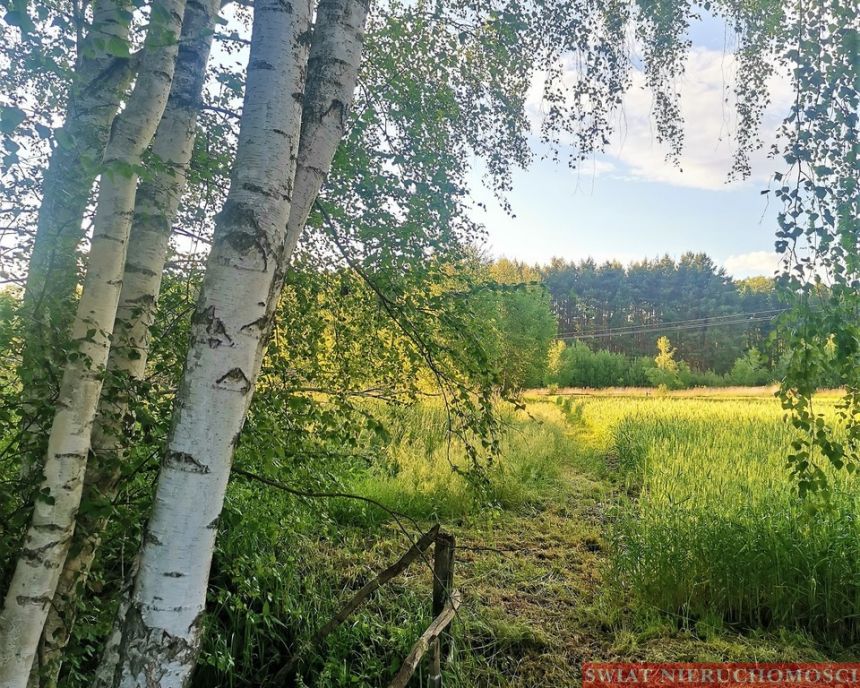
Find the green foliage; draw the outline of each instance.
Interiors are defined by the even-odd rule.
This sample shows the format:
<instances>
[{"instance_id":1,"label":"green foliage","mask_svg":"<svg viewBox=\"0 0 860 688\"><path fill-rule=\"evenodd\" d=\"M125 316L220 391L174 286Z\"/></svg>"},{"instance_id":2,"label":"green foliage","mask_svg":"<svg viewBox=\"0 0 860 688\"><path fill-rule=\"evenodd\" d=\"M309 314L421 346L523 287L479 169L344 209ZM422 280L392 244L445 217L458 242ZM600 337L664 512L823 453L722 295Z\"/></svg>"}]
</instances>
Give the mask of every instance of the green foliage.
<instances>
[{"instance_id":1,"label":"green foliage","mask_svg":"<svg viewBox=\"0 0 860 688\"><path fill-rule=\"evenodd\" d=\"M548 379L548 372L550 347L556 333L556 321L552 312L549 294L538 282L537 272L522 265L502 259L489 266L489 276L492 281L484 298L487 310L485 318L494 325L496 340L493 355L494 365L498 367L503 387L507 389L532 388L542 386ZM489 329L486 337L491 336Z\"/></svg>"},{"instance_id":2,"label":"green foliage","mask_svg":"<svg viewBox=\"0 0 860 688\"><path fill-rule=\"evenodd\" d=\"M654 365L649 359L632 359L627 356L603 350L593 351L583 342L575 342L566 348L560 354L556 384L565 387L579 387L596 388L616 386L646 386L649 382L646 371Z\"/></svg>"},{"instance_id":3,"label":"green foliage","mask_svg":"<svg viewBox=\"0 0 860 688\"><path fill-rule=\"evenodd\" d=\"M237 477L230 486L210 586L206 643L193 686L265 686L297 647L306 646L314 631L329 619L343 600L387 564L396 560L409 545L385 511L350 499L303 500ZM378 456L369 460L308 462L301 456L281 461L292 486L319 489L338 487L376 500L423 523L438 519L491 518L499 508L515 510L541 502L555 484L566 441L561 427L536 424L524 414L508 414L503 442L504 462L493 467L492 489L479 496L448 464L468 465L469 458L460 442L449 448L446 440L444 407L432 402L399 408L365 400L362 404L385 418L390 438ZM417 637L430 620L430 573L421 561L397 578L311 654L302 668L303 685L326 687L351 685L375 687L393 674ZM236 460L244 467L261 465L257 446L244 444ZM412 523L403 521L414 536Z\"/></svg>"},{"instance_id":4,"label":"green foliage","mask_svg":"<svg viewBox=\"0 0 860 688\"><path fill-rule=\"evenodd\" d=\"M786 169L774 175L774 194L782 205L775 249L785 258L779 286L795 307L782 323L788 358L779 397L801 434L788 457L800 494L830 488L826 467L855 471L860 463L860 245L860 173L857 142L860 131L860 82L858 78L860 31L855 4L839 0L788 3L786 12L791 18L783 32L774 31L780 63L790 71L794 102L781 127L781 151ZM824 416L813 404L814 389L823 374L835 379L846 390L834 416Z\"/></svg>"},{"instance_id":5,"label":"green foliage","mask_svg":"<svg viewBox=\"0 0 860 688\"><path fill-rule=\"evenodd\" d=\"M737 360L729 373L720 375L712 371L696 371L686 361L674 359L676 351L666 336L657 339L658 354L656 358L642 357L633 357L600 349L593 350L582 342L575 342L570 346L559 350L558 356L557 371L551 379L554 384L564 387L604 388L609 387L644 387L649 386L674 390L700 387L751 386L765 385L774 379L774 374L765 364L763 357L754 348Z\"/></svg>"},{"instance_id":6,"label":"green foliage","mask_svg":"<svg viewBox=\"0 0 860 688\"><path fill-rule=\"evenodd\" d=\"M745 355L737 360L728 375L728 377L732 384L743 386L754 386L767 384L772 378L771 372L767 369L764 359L757 349L754 347L747 351Z\"/></svg>"},{"instance_id":7,"label":"green foliage","mask_svg":"<svg viewBox=\"0 0 860 688\"><path fill-rule=\"evenodd\" d=\"M586 385L639 384L658 373L678 385L693 384L699 369L725 372L748 345L762 346L768 327L745 327L748 341L703 327L676 336L680 359L674 370L576 344L561 352L552 348L546 297L525 278L488 280L473 257L481 231L468 214L468 171L474 158L484 161L490 186L501 195L510 188L512 171L531 161L526 97L537 73L545 75L542 139L557 156L562 142L573 140L572 163L599 151L610 135L613 114L630 82L629 29L643 39L646 81L654 93L658 136L675 156L683 140L675 84L681 75L691 8L683 3L601 3L579 0L561 3L390 2L372 16L359 92L349 129L292 271L261 381L239 449L237 464L312 488L363 488L421 517L474 513L478 509L526 502L553 478L540 459L556 453L555 443L534 430L523 434L535 459L498 467L506 438L497 392L547 381L551 350L558 377ZM778 247L794 251L797 239L808 239L813 258L788 265L786 293L803 297L791 320L783 402L804 432L791 453L802 491L826 482L812 449L824 454L832 466L854 468L860 433L858 385L856 83L857 33L848 4L821 2L783 13L779 3L720 3L717 10L736 20L746 81L739 89L742 142L750 143L766 96L769 46L784 45L799 95L786 127L787 161L798 174L795 188L786 182L776 192L784 203ZM256 685L331 610L333 595L313 591L342 589L333 550L360 536L342 529L379 524L383 515L340 505L326 515L244 485L231 488L213 580L209 638L200 684ZM111 505L81 505L111 510L114 520L68 653L63 685L86 685L145 515L183 358L190 307L196 297L198 246L205 244L221 198L235 138L228 114L242 92L241 78L220 64L210 87L180 225L191 242L167 273L147 379L136 389L126 437L132 449L120 497ZM86 50L86 17L60 3L10 3L2 33L2 218L18 237L9 252L13 273L24 273L47 157L66 132L51 129L75 92L74 67ZM629 325L659 325L716 317L772 306L760 284L739 290L706 256L690 254L677 263L666 259L625 270L617 265L552 266L546 278L564 333L578 335ZM403 650L423 622L415 596L341 632L308 670L315 685L377 684L392 649ZM4 300L0 336L12 359L2 361L4 458L14 453L19 410L13 399L26 378L13 376L20 343ZM14 458L2 464L0 560L10 563L26 514ZM812 411L813 374L845 384L848 394L834 417ZM815 597L797 606L802 616L845 622L834 602L823 615ZM651 355L653 332L626 348L614 345L629 356ZM808 286L823 264L833 279L829 291ZM560 57L580 65L579 79L567 84ZM104 45L120 64L127 61L128 44ZM140 41L140 15L124 11L133 27L131 47ZM747 357L737 375L757 373L761 362ZM437 399L430 412L413 410L425 395ZM843 436L831 432L840 422L849 428ZM785 15L798 20L782 33ZM743 146L736 168L745 174ZM855 575L848 564L837 575Z\"/></svg>"},{"instance_id":8,"label":"green foliage","mask_svg":"<svg viewBox=\"0 0 860 688\"><path fill-rule=\"evenodd\" d=\"M683 385L681 377L681 368L674 357L675 353L667 336L661 336L657 341L658 355L654 358L655 367L648 370L646 375L652 386L664 389L680 389Z\"/></svg>"},{"instance_id":9,"label":"green foliage","mask_svg":"<svg viewBox=\"0 0 860 688\"><path fill-rule=\"evenodd\" d=\"M657 346L658 354L655 358L655 364L658 369L666 373L678 373L678 364L674 357L676 350L671 345L669 338L665 336L660 336L657 341Z\"/></svg>"},{"instance_id":10,"label":"green foliage","mask_svg":"<svg viewBox=\"0 0 860 688\"><path fill-rule=\"evenodd\" d=\"M18 463L12 459L19 438L21 411L20 393L21 387L17 372L18 355L21 344L21 323L18 314L21 296L16 289L5 288L0 291L0 360L0 587L5 583L18 546L20 531L29 518L29 510L22 493Z\"/></svg>"}]
</instances>

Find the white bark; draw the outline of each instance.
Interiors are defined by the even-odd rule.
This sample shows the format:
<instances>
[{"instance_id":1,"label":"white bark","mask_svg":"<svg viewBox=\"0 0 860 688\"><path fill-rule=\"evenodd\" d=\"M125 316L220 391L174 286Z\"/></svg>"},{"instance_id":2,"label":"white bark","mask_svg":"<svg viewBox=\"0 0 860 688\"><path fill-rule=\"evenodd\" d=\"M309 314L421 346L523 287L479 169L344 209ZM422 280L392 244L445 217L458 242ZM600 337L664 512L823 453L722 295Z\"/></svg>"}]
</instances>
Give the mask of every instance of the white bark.
<instances>
[{"instance_id":1,"label":"white bark","mask_svg":"<svg viewBox=\"0 0 860 688\"><path fill-rule=\"evenodd\" d=\"M257 0L237 155L228 199L218 219L204 282L192 326L192 336L169 439L156 490L151 520L146 528L131 602L126 616L113 685L119 688L179 688L187 685L199 650L202 618L215 537L234 450L254 388L267 324L268 304L282 268L285 229L288 220L300 130L302 95L307 64L311 0Z\"/></svg>"},{"instance_id":2,"label":"white bark","mask_svg":"<svg viewBox=\"0 0 860 688\"><path fill-rule=\"evenodd\" d=\"M42 197L23 299L23 311L27 329L21 367L25 418L22 430L22 478L31 478L44 452L49 422L44 405L53 394L50 371L58 365L57 356L73 318L75 289L78 283L77 248L83 237L82 219L109 136L110 128L132 73L129 59L118 58L106 51L107 40L128 41L128 25L120 15L126 4L121 0L95 0L91 27L81 45L62 128L45 173Z\"/></svg>"},{"instance_id":3,"label":"white bark","mask_svg":"<svg viewBox=\"0 0 860 688\"><path fill-rule=\"evenodd\" d=\"M144 179L137 192L134 215L112 341L107 367L110 373L103 390L92 435L90 456L85 473L82 503L109 502L114 499L125 454L124 427L133 386L144 377L149 347L149 338L169 246L170 229L177 213L195 140L197 116L220 0L187 0L175 72L166 108L153 140L152 151L159 162L151 177ZM45 625L33 674L42 676L41 685L50 688L55 685L75 615L75 601L92 565L107 519L101 510L79 515L69 551ZM40 683L31 679L31 687Z\"/></svg>"},{"instance_id":4,"label":"white bark","mask_svg":"<svg viewBox=\"0 0 860 688\"><path fill-rule=\"evenodd\" d=\"M80 499L91 431L97 407L120 290L137 180L136 169L163 113L173 73L185 0L159 0L157 31L148 30L147 45L138 77L125 111L115 119L105 156L87 275L72 330L75 354L66 365L48 445L39 497L0 616L0 687L13 688L26 687L34 655L68 550Z\"/></svg>"},{"instance_id":5,"label":"white bark","mask_svg":"<svg viewBox=\"0 0 860 688\"><path fill-rule=\"evenodd\" d=\"M311 209L330 170L333 159L344 133L347 119L354 97L360 63L369 4L369 0L321 0L318 6L308 64L308 72L302 114L302 125L291 208L284 243L284 266L288 263L303 231ZM272 326L279 295L283 288L284 271L278 275L273 299L268 304L266 320ZM259 366L266 350L261 347ZM267 329L264 339L271 333Z\"/></svg>"},{"instance_id":6,"label":"white bark","mask_svg":"<svg viewBox=\"0 0 860 688\"><path fill-rule=\"evenodd\" d=\"M312 206L330 169L334 155L343 136L347 118L354 96L368 11L369 0L321 0L318 9L308 67L307 85L303 109L300 148L295 178L294 192L286 238L285 254L288 261L298 241Z\"/></svg>"}]
</instances>

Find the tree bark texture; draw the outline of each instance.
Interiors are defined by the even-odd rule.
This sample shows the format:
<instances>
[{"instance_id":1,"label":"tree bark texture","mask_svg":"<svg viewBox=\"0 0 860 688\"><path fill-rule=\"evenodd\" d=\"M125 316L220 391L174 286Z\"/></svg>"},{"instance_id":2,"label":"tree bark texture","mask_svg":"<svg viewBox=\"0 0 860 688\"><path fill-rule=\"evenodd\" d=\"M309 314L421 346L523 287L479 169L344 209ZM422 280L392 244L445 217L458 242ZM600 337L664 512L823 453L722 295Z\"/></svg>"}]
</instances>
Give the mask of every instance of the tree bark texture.
<instances>
[{"instance_id":1,"label":"tree bark texture","mask_svg":"<svg viewBox=\"0 0 860 688\"><path fill-rule=\"evenodd\" d=\"M51 413L45 402L57 394L56 379L61 368L60 358L74 314L74 300L78 279L77 249L83 237L83 216L102 161L111 126L132 74L130 59L114 56L107 45L127 44L129 27L122 14L127 8L125 0L95 0L91 28L81 46L63 126L58 132L43 182L43 194L23 298L23 311L26 329L20 376L23 383L24 415L21 441L23 478L33 477L34 466L43 455Z\"/></svg>"},{"instance_id":2,"label":"tree bark texture","mask_svg":"<svg viewBox=\"0 0 860 688\"><path fill-rule=\"evenodd\" d=\"M64 371L44 464L43 477L30 525L0 615L0 684L6 688L26 686L39 640L67 553L79 507L92 427L97 408L120 291L135 198L137 171L143 152L150 143L165 106L174 70L185 0L158 0L153 7L153 20L148 30L141 67L126 109L114 121L105 154L87 275L72 329L72 349Z\"/></svg>"},{"instance_id":3,"label":"tree bark texture","mask_svg":"<svg viewBox=\"0 0 860 688\"><path fill-rule=\"evenodd\" d=\"M156 489L152 515L145 532L133 592L125 618L113 684L114 688L179 688L187 685L200 648L201 624L216 533L234 450L254 390L272 293L283 270L283 244L289 214L300 132L301 112L310 38L311 0L258 0L255 4L252 37L237 154L228 197L217 221L203 286L192 323L191 341L175 405L173 422Z\"/></svg>"},{"instance_id":4,"label":"tree bark texture","mask_svg":"<svg viewBox=\"0 0 860 688\"><path fill-rule=\"evenodd\" d=\"M152 152L156 160L155 169L141 183L136 196L134 216L105 380L91 439L91 449L85 474L82 504L109 504L115 499L125 454L126 420L135 384L144 378L149 348L149 338L169 246L170 230L177 213L195 141L197 118L220 0L187 0L174 76L164 113L153 140ZM80 589L85 583L107 522L106 511L101 508L79 513L70 548L45 625L33 674L42 676L41 685L50 688L56 686L64 649L74 622L76 601ZM31 679L31 688L40 683Z\"/></svg>"}]
</instances>

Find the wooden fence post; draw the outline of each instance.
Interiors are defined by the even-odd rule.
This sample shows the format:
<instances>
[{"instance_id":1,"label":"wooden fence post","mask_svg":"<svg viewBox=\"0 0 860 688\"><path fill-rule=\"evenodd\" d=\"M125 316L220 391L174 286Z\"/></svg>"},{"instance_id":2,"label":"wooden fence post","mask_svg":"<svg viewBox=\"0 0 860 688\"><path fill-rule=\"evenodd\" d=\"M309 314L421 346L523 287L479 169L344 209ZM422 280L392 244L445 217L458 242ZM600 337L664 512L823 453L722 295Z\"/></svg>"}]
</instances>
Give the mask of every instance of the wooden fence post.
<instances>
[{"instance_id":1,"label":"wooden fence post","mask_svg":"<svg viewBox=\"0 0 860 688\"><path fill-rule=\"evenodd\" d=\"M434 555L433 601L432 612L434 618L438 616L449 601L454 590L453 577L455 545L455 539L452 534L439 532L436 537ZM450 630L446 629L439 639L439 645L441 661L447 663L453 654L453 645Z\"/></svg>"}]
</instances>

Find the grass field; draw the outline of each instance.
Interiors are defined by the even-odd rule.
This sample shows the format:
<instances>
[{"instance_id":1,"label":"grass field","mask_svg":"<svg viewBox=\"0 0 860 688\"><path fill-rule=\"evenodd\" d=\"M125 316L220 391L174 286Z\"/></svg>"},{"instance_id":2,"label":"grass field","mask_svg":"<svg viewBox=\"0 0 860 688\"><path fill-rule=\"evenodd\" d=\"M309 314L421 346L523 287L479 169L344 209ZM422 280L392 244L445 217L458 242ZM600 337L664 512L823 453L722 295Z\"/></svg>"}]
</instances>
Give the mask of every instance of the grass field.
<instances>
[{"instance_id":1,"label":"grass field","mask_svg":"<svg viewBox=\"0 0 860 688\"><path fill-rule=\"evenodd\" d=\"M698 395L531 395L525 413L509 414L502 461L493 469L490 489L477 496L450 468L448 452L440 409L422 406L402 413L387 460L352 472L347 487L416 519L422 528L437 520L459 540L456 585L464 591L464 604L455 623L456 658L445 683L454 686L579 686L579 663L585 659L678 660L769 660L858 659L856 616L860 610L860 531L856 485L841 479L831 501L801 504L793 497L783 458L791 435L776 401L766 393L744 396L725 390ZM409 543L385 512L352 500L336 500L303 512L292 502L245 482L231 487L226 528L213 578L211 631L196 685L258 685L290 643L307 638L347 596L405 550ZM306 673L311 686L376 686L391 676L430 616L430 573L416 563L330 638ZM299 637L284 637L287 628L299 628ZM271 524L263 533L254 525L262 520Z\"/></svg>"}]
</instances>

